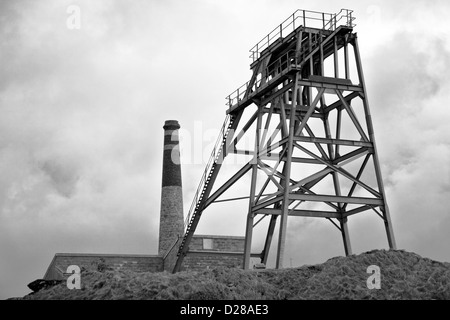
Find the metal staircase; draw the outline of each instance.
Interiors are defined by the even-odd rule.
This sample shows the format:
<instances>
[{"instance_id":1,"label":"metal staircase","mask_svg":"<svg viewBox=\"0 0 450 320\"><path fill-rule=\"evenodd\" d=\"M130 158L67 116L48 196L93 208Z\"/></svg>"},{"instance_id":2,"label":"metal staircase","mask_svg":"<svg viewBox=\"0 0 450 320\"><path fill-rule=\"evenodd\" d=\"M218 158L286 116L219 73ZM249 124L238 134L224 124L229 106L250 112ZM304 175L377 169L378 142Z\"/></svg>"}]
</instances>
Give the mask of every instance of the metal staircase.
<instances>
[{"instance_id":1,"label":"metal staircase","mask_svg":"<svg viewBox=\"0 0 450 320\"><path fill-rule=\"evenodd\" d=\"M185 233L181 241L177 255L185 255L188 249L188 246L200 218L201 214L205 207L205 203L211 191L210 183L218 168L221 164L227 150L227 146L226 144L228 135L233 126L235 116L231 115L227 115L221 129L199 184L187 216L184 223Z\"/></svg>"}]
</instances>

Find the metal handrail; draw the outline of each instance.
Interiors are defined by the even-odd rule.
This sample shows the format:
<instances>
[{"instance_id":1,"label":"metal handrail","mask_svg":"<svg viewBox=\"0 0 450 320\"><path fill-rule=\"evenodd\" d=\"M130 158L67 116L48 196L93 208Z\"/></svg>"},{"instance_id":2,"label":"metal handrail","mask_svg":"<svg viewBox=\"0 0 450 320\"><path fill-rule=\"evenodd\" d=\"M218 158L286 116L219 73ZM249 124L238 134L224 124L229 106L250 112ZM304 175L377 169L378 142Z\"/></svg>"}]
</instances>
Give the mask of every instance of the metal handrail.
<instances>
[{"instance_id":1,"label":"metal handrail","mask_svg":"<svg viewBox=\"0 0 450 320\"><path fill-rule=\"evenodd\" d=\"M236 90L233 93L226 97L227 101L226 105L231 107L233 105L237 103L241 100L242 100L247 90L249 83L249 81L245 83Z\"/></svg>"},{"instance_id":2,"label":"metal handrail","mask_svg":"<svg viewBox=\"0 0 450 320\"><path fill-rule=\"evenodd\" d=\"M227 115L221 129L212 151L209 159L204 171L197 189L192 202L184 223L185 232L191 220L195 211L200 200L201 195L205 186L209 175L211 171L213 166L218 160L220 156L220 153L224 137L226 133L227 128L231 120L230 115Z\"/></svg>"},{"instance_id":3,"label":"metal handrail","mask_svg":"<svg viewBox=\"0 0 450 320\"><path fill-rule=\"evenodd\" d=\"M333 31L337 29L337 27L342 25L352 27L356 26L353 22L356 18L352 16L353 11L351 10L345 9L341 9L339 13L333 15L333 16L327 23L324 27L324 29ZM343 22L345 23L338 24L339 22L343 20L347 20Z\"/></svg>"},{"instance_id":4,"label":"metal handrail","mask_svg":"<svg viewBox=\"0 0 450 320\"><path fill-rule=\"evenodd\" d=\"M269 81L293 65L297 65L297 58L294 50L291 50L282 55L275 61L266 67L266 74L271 76L272 78L270 79L266 79Z\"/></svg>"},{"instance_id":5,"label":"metal handrail","mask_svg":"<svg viewBox=\"0 0 450 320\"><path fill-rule=\"evenodd\" d=\"M268 81L271 80L282 72L289 68L291 66L297 64L297 59L294 50L290 50L266 67L266 74L271 76L271 78L266 80ZM230 107L230 108L237 103L242 100L250 84L250 80L226 97L227 102L226 105ZM262 80L263 79L259 79L253 84L252 90L256 90L259 86ZM276 68L276 71L274 67L278 65L280 66Z\"/></svg>"},{"instance_id":6,"label":"metal handrail","mask_svg":"<svg viewBox=\"0 0 450 320\"><path fill-rule=\"evenodd\" d=\"M279 38L282 37L284 31L288 28L292 26L293 30L295 30L296 23L294 22L298 19L302 20L302 26L306 26L306 21L320 21L321 25L320 29L331 31L335 30L340 26L354 27L356 25L353 22L356 18L352 16L353 11L348 9L341 9L337 14L333 14L314 11L301 10L297 10L251 49L252 55L250 56L254 61L258 59L261 51L267 48ZM243 84L243 85L226 97L226 105L230 108L243 99L247 91L250 84L250 80ZM312 48L308 48L301 52L300 56L306 54L308 50L313 50L318 43L317 41L312 43ZM261 79L255 82L254 86L258 87ZM312 16L313 15L320 15L319 18ZM297 28L301 25L297 24Z\"/></svg>"},{"instance_id":7,"label":"metal handrail","mask_svg":"<svg viewBox=\"0 0 450 320\"><path fill-rule=\"evenodd\" d=\"M346 18L343 25L351 27L355 26L352 22L356 19L352 16L353 10L341 9L339 13L335 14L306 10L302 10L298 9L278 26L258 42L255 46L250 49L251 54L250 56L255 62L259 57L261 52L267 48L273 43L284 35L287 35L301 26L306 27L310 27L333 31L337 28L338 24L342 19ZM300 22L296 21L300 19Z\"/></svg>"}]
</instances>

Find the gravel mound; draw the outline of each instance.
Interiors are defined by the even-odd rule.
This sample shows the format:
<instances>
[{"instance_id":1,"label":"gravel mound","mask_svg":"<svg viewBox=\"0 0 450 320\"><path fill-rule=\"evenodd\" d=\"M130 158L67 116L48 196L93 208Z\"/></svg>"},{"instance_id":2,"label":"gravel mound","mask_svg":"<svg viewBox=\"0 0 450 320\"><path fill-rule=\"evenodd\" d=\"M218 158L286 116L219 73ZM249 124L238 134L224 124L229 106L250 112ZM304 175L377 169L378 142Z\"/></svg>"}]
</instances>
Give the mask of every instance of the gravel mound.
<instances>
[{"instance_id":1,"label":"gravel mound","mask_svg":"<svg viewBox=\"0 0 450 320\"><path fill-rule=\"evenodd\" d=\"M279 270L249 270L216 268L197 272L182 272L175 274L165 272L159 273L135 273L127 271L114 272L107 268L92 270L83 270L81 274L81 290L69 290L64 282L28 295L22 298L28 300L113 300L124 299L139 300L143 299L156 300L234 300L264 300L295 299L293 300L380 299L409 300L450 299L450 263L434 261L409 252L399 250L393 251L375 250L358 255L332 258L322 264ZM379 266L381 289L368 289L368 278L374 275L367 270L369 266Z\"/></svg>"}]
</instances>

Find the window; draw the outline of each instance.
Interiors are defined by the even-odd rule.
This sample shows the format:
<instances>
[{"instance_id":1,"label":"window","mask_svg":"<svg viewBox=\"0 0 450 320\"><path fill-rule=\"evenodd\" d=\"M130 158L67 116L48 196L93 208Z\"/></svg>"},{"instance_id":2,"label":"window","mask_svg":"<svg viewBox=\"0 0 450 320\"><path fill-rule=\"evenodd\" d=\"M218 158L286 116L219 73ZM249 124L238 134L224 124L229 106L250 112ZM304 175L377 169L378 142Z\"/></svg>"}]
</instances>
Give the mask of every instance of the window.
<instances>
[{"instance_id":1,"label":"window","mask_svg":"<svg viewBox=\"0 0 450 320\"><path fill-rule=\"evenodd\" d=\"M203 241L203 249L206 250L212 250L213 248L213 239L204 238Z\"/></svg>"}]
</instances>

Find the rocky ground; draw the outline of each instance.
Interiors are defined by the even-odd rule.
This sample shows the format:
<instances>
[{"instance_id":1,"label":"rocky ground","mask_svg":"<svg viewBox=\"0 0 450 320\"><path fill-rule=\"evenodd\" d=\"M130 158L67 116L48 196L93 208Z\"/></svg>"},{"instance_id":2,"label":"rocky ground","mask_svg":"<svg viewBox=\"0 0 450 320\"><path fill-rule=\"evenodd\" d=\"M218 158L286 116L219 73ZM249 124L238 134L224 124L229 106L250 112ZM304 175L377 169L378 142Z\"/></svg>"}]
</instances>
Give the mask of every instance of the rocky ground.
<instances>
[{"instance_id":1,"label":"rocky ground","mask_svg":"<svg viewBox=\"0 0 450 320\"><path fill-rule=\"evenodd\" d=\"M63 299L97 299L104 300L127 299L184 299L257 300L300 299L441 299L450 300L450 263L434 261L409 252L376 250L358 255L332 258L322 264L279 270L211 269L199 272L182 272L175 274L165 273L150 273L114 272L103 266L81 272L81 290L69 290L64 282L49 287L21 298L26 300ZM372 265L379 266L381 289L369 289L367 283L372 274L367 273L367 268Z\"/></svg>"}]
</instances>

